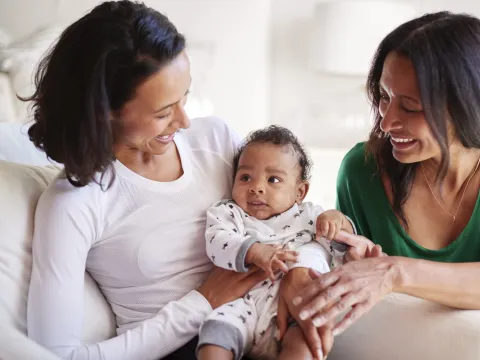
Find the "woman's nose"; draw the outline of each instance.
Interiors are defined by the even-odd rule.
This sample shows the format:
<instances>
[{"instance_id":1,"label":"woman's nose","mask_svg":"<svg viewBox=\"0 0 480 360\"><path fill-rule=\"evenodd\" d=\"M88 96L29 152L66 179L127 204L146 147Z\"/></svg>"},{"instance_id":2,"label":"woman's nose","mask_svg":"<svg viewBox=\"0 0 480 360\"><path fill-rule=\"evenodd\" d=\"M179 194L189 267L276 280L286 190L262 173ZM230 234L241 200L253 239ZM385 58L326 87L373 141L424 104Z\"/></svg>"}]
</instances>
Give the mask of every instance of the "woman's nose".
<instances>
[{"instance_id":1,"label":"woman's nose","mask_svg":"<svg viewBox=\"0 0 480 360\"><path fill-rule=\"evenodd\" d=\"M184 106L179 104L180 105L176 108L176 112L174 121L175 121L178 128L186 129L190 127L191 122L185 110Z\"/></svg>"},{"instance_id":2,"label":"woman's nose","mask_svg":"<svg viewBox=\"0 0 480 360\"><path fill-rule=\"evenodd\" d=\"M403 127L399 115L399 110L395 104L390 103L387 108L383 115L380 125L381 130L386 133L389 133L393 131L401 129Z\"/></svg>"}]
</instances>

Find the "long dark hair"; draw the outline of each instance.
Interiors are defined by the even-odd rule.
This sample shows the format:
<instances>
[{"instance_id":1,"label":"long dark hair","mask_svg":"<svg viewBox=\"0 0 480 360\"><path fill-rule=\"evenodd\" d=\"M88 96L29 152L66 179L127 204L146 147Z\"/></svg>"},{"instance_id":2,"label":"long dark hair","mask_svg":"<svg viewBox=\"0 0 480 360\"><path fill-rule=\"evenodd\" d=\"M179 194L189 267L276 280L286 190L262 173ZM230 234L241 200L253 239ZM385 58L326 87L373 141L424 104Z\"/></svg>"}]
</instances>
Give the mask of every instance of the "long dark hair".
<instances>
[{"instance_id":1,"label":"long dark hair","mask_svg":"<svg viewBox=\"0 0 480 360\"><path fill-rule=\"evenodd\" d=\"M405 23L394 30L381 42L374 57L367 81L367 90L375 121L367 145L367 154L371 154L375 159L380 173L389 179L393 195L393 209L407 227L408 222L403 211L403 205L410 194L418 164L402 164L392 156L392 145L380 127L381 117L379 111L380 95L379 84L385 59L389 53L393 51L407 57L412 63L414 67L425 118L441 150L441 161L435 181L442 182L447 172L450 159L448 143L448 120L452 124L456 135L465 148L480 148L480 20L467 14L455 14L448 12L438 12L425 15Z\"/></svg>"},{"instance_id":2,"label":"long dark hair","mask_svg":"<svg viewBox=\"0 0 480 360\"><path fill-rule=\"evenodd\" d=\"M113 151L114 137L111 114L121 109L126 102L132 98L136 87L148 77L173 60L185 47L185 39L165 16L141 3L125 1L101 3L89 13L68 27L61 35L58 41L47 53L39 64L35 79L36 90L32 96L22 100L33 101L34 123L28 130L31 141L39 148L45 151L48 157L64 165L66 176L70 183L80 188L95 180L98 173L104 174L111 166L114 159Z\"/></svg>"}]
</instances>

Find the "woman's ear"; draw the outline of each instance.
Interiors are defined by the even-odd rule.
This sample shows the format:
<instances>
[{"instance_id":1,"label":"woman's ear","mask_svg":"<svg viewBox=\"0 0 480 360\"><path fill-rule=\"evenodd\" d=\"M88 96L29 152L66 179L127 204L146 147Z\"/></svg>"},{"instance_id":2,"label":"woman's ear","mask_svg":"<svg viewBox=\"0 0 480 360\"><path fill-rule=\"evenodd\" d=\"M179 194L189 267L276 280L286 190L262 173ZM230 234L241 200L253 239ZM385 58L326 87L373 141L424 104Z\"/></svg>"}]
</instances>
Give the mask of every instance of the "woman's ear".
<instances>
[{"instance_id":1,"label":"woman's ear","mask_svg":"<svg viewBox=\"0 0 480 360\"><path fill-rule=\"evenodd\" d=\"M302 181L297 184L296 195L296 203L298 204L302 203L308 192L309 188L309 182L307 181Z\"/></svg>"}]
</instances>

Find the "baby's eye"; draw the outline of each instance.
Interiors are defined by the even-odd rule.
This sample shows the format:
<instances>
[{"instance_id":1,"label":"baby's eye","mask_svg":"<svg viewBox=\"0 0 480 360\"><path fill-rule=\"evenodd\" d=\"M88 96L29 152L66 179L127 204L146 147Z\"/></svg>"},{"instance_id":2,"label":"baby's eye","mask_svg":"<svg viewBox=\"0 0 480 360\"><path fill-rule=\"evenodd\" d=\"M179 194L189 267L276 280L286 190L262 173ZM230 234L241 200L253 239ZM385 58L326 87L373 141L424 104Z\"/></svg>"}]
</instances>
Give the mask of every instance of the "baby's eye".
<instances>
[{"instance_id":1,"label":"baby's eye","mask_svg":"<svg viewBox=\"0 0 480 360\"><path fill-rule=\"evenodd\" d=\"M281 181L279 178L273 176L269 178L268 181L270 183L277 183Z\"/></svg>"},{"instance_id":2,"label":"baby's eye","mask_svg":"<svg viewBox=\"0 0 480 360\"><path fill-rule=\"evenodd\" d=\"M240 181L245 182L249 181L250 180L250 176L248 175L243 175L240 177Z\"/></svg>"}]
</instances>

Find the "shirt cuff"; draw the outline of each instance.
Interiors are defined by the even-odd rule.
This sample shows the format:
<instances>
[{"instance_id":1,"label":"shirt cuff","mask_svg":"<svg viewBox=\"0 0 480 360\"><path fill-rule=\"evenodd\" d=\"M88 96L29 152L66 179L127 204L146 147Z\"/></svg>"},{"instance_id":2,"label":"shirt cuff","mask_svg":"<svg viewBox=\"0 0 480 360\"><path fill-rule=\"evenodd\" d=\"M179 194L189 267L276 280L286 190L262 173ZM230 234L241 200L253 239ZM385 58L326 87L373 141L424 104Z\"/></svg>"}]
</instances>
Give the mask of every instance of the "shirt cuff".
<instances>
[{"instance_id":1,"label":"shirt cuff","mask_svg":"<svg viewBox=\"0 0 480 360\"><path fill-rule=\"evenodd\" d=\"M356 227L353 221L348 216L344 215L346 218L350 223L353 229L355 235L358 235Z\"/></svg>"},{"instance_id":2,"label":"shirt cuff","mask_svg":"<svg viewBox=\"0 0 480 360\"><path fill-rule=\"evenodd\" d=\"M211 305L205 297L197 291L193 290L188 293L181 299L184 304L191 306L191 308L193 308L197 309L200 313L204 313L205 317L213 311L213 309Z\"/></svg>"},{"instance_id":3,"label":"shirt cuff","mask_svg":"<svg viewBox=\"0 0 480 360\"><path fill-rule=\"evenodd\" d=\"M290 269L297 268L311 268L315 270L320 273L325 273L330 271L329 265L329 260L330 256L320 244L316 243L310 243L302 246L299 250L299 261L291 265Z\"/></svg>"}]
</instances>

